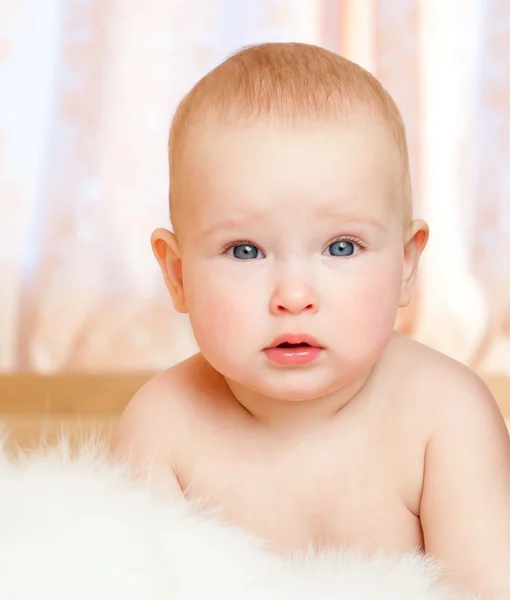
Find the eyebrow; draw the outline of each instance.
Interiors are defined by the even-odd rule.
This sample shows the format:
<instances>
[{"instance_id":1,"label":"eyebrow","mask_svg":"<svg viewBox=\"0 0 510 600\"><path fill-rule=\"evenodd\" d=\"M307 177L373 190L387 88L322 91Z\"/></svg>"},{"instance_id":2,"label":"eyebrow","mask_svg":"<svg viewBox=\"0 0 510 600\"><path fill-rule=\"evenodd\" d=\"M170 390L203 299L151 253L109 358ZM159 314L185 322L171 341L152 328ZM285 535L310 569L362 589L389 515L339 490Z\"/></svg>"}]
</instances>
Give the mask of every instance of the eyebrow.
<instances>
[{"instance_id":1,"label":"eyebrow","mask_svg":"<svg viewBox=\"0 0 510 600\"><path fill-rule=\"evenodd\" d=\"M207 236L220 232L233 230L238 228L263 222L265 215L264 213L260 214L255 213L250 215L242 216L236 218L232 217L228 217L212 224L203 231L202 235ZM373 227L386 231L388 229L378 219L369 215L364 215L346 214L345 212L335 209L328 208L326 209L318 209L316 212L319 217L341 220L346 224L370 225Z\"/></svg>"},{"instance_id":2,"label":"eyebrow","mask_svg":"<svg viewBox=\"0 0 510 600\"><path fill-rule=\"evenodd\" d=\"M211 225L205 228L202 235L207 236L220 232L233 230L238 228L256 223L262 220L263 215L247 215L243 217L233 218L235 217L229 217L220 221L215 222Z\"/></svg>"},{"instance_id":3,"label":"eyebrow","mask_svg":"<svg viewBox=\"0 0 510 600\"><path fill-rule=\"evenodd\" d=\"M381 221L374 217L369 215L362 215L348 214L344 212L333 209L328 209L321 211L317 211L320 217L328 218L327 217L341 220L344 224L355 224L370 225L376 228L386 231L387 229L385 225Z\"/></svg>"}]
</instances>

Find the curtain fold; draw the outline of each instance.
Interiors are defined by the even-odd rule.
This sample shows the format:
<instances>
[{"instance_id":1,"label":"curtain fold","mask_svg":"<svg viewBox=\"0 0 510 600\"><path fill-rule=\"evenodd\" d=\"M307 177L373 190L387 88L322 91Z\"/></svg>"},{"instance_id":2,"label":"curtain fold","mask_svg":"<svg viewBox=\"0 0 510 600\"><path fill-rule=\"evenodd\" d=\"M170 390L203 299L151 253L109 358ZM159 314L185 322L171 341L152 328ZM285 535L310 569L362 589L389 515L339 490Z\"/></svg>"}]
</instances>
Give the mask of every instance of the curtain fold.
<instances>
[{"instance_id":1,"label":"curtain fold","mask_svg":"<svg viewBox=\"0 0 510 600\"><path fill-rule=\"evenodd\" d=\"M166 142L172 113L183 94L204 73L240 46L263 41L298 40L325 46L355 60L379 77L400 106L407 127L417 215L429 220L432 236L421 267L413 304L399 315L398 328L484 373L510 375L510 34L510 3L505 0L250 0L148 0L144 3L115 0L4 0L0 5L0 370L37 372L150 370L162 369L194 352L196 348L187 318L174 313L148 242L152 228L168 225Z\"/></svg>"}]
</instances>

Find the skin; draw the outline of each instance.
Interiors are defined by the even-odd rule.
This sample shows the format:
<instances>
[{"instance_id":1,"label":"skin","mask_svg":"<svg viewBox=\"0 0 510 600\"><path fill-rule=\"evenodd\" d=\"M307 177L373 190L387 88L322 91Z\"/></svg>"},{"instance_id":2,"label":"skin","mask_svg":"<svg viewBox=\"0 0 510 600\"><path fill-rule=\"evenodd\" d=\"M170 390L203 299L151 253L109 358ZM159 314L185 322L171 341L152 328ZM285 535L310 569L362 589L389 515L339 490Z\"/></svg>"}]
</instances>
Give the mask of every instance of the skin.
<instances>
[{"instance_id":1,"label":"skin","mask_svg":"<svg viewBox=\"0 0 510 600\"><path fill-rule=\"evenodd\" d=\"M213 131L193 143L193 168L179 212L178 237L166 230L156 230L151 241L176 310L188 313L201 352L157 376L139 391L126 408L111 448L114 458L129 456L135 473L155 480L172 498L196 498L267 541L275 552L295 551L311 546L362 546L367 552L423 549L445 564L445 580L492 598L493 591L510 598L510 443L504 421L491 394L477 376L458 362L393 332L397 309L409 303L419 260L428 238L428 226L418 219L409 223L394 180L397 156L384 128L366 119L354 117L348 121L290 131L261 124ZM263 350L282 333L308 333L323 346L319 359L312 365L285 367L271 365ZM233 249L244 243L250 259L237 259ZM348 254L337 256L338 241Z\"/></svg>"}]
</instances>

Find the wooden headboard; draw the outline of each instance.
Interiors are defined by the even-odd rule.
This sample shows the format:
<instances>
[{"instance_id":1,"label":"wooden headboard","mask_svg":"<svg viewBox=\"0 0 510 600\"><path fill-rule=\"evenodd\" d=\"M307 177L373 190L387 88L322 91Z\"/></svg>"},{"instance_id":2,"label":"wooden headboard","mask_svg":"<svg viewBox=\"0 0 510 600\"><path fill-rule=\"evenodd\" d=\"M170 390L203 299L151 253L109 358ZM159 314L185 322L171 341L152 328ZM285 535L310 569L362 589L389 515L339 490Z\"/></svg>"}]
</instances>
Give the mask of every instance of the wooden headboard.
<instances>
[{"instance_id":1,"label":"wooden headboard","mask_svg":"<svg viewBox=\"0 0 510 600\"><path fill-rule=\"evenodd\" d=\"M101 375L71 374L48 376L30 374L0 375L0 422L9 436L9 441L24 446L32 446L38 443L42 437L49 442L55 441L62 433L81 438L93 434L101 437L110 436L118 421L120 414L133 394L154 374L151 373L122 373Z\"/></svg>"}]
</instances>

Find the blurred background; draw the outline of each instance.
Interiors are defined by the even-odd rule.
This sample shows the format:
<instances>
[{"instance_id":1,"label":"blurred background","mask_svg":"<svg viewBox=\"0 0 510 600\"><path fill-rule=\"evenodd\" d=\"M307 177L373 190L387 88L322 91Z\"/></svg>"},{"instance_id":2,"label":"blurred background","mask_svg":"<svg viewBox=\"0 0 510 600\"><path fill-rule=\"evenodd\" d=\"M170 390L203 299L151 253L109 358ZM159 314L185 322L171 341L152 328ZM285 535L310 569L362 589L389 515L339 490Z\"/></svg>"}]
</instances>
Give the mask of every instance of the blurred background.
<instances>
[{"instance_id":1,"label":"blurred background","mask_svg":"<svg viewBox=\"0 0 510 600\"><path fill-rule=\"evenodd\" d=\"M417 215L427 219L431 228L430 243L423 260L413 304L399 316L398 329L467 364L489 380L510 383L510 1L504 0L194 0L0 0L0 370L3 374L66 375L148 373L163 369L196 351L188 320L174 312L148 241L154 227L168 226L166 145L171 116L179 100L200 77L240 46L265 41L301 41L322 45L359 63L378 77L398 102L407 126ZM499 399L510 390L499 385Z\"/></svg>"}]
</instances>

